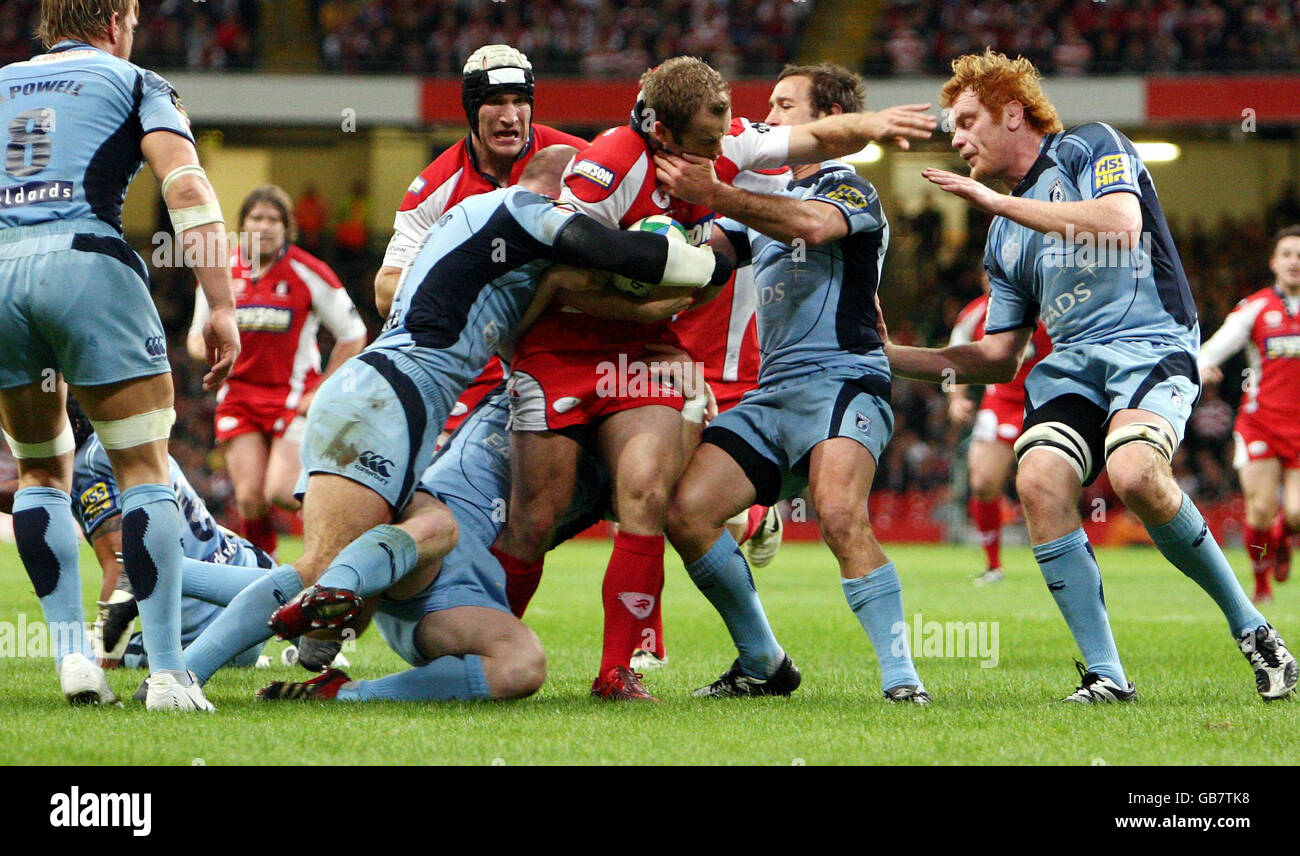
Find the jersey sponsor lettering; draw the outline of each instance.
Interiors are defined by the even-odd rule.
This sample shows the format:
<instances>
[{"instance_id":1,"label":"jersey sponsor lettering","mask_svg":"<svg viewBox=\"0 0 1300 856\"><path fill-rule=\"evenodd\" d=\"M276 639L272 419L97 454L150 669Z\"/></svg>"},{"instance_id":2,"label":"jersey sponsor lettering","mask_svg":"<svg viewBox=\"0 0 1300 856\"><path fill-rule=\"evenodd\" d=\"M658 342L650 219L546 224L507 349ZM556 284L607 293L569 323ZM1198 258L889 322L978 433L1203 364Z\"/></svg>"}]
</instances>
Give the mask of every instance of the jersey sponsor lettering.
<instances>
[{"instance_id":1,"label":"jersey sponsor lettering","mask_svg":"<svg viewBox=\"0 0 1300 856\"><path fill-rule=\"evenodd\" d=\"M588 179L603 188L607 189L614 183L615 175L613 171L593 161L585 160L574 165L573 173Z\"/></svg>"},{"instance_id":2,"label":"jersey sponsor lettering","mask_svg":"<svg viewBox=\"0 0 1300 856\"><path fill-rule=\"evenodd\" d=\"M1121 182L1127 184L1133 184L1129 155L1117 153L1106 155L1096 161L1094 168L1094 190L1099 191L1113 184Z\"/></svg>"},{"instance_id":3,"label":"jersey sponsor lettering","mask_svg":"<svg viewBox=\"0 0 1300 856\"><path fill-rule=\"evenodd\" d=\"M1264 341L1264 351L1266 358L1272 359L1281 358L1293 358L1300 357L1300 335L1293 335L1267 336Z\"/></svg>"},{"instance_id":4,"label":"jersey sponsor lettering","mask_svg":"<svg viewBox=\"0 0 1300 856\"><path fill-rule=\"evenodd\" d=\"M284 332L290 328L293 318L293 310L286 307L254 306L236 307L236 316L237 324L241 332L249 331L264 332Z\"/></svg>"}]
</instances>

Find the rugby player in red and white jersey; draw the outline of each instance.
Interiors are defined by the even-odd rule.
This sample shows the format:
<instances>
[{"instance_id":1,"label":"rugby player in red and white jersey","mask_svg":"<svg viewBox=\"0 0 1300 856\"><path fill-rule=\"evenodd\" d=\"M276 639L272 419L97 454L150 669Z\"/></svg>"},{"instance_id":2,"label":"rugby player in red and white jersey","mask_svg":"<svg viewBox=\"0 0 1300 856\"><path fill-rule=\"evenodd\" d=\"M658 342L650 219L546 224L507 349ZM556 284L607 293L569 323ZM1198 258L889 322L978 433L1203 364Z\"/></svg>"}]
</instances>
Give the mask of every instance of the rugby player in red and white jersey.
<instances>
[{"instance_id":1,"label":"rugby player in red and white jersey","mask_svg":"<svg viewBox=\"0 0 1300 856\"><path fill-rule=\"evenodd\" d=\"M978 532L987 560L986 570L975 581L976 586L1002 581L1003 573L1000 561L1001 501L1003 489L1016 463L1013 448L1022 431L1025 401L1024 381L1034 365L1051 351L1051 342L1040 319L1015 377L1008 383L990 385L985 388L977 411L965 385L949 385L949 419L959 425L970 423L974 414L968 457L970 493L968 513ZM967 305L959 315L950 336L949 346L966 344L983 338L988 304L989 281L983 273L980 280L985 293Z\"/></svg>"},{"instance_id":2,"label":"rugby player in red and white jersey","mask_svg":"<svg viewBox=\"0 0 1300 856\"><path fill-rule=\"evenodd\" d=\"M278 537L269 514L272 503L292 511L300 506L293 493L300 468L299 446L306 413L319 382L364 348L367 331L345 289L329 266L292 243L296 236L289 196L277 186L267 185L254 189L243 201L239 215L240 230L253 245L232 253L231 271L242 350L232 372L217 394L216 437L225 447L226 466L232 482L245 537L268 554L274 554ZM197 359L204 354L202 330L210 311L202 291L198 291L187 350ZM336 341L323 374L317 335L322 321Z\"/></svg>"},{"instance_id":3,"label":"rugby player in red and white jersey","mask_svg":"<svg viewBox=\"0 0 1300 856\"><path fill-rule=\"evenodd\" d=\"M1300 224L1277 232L1269 265L1276 279L1272 286L1257 291L1240 302L1213 337L1204 343L1198 360L1203 382L1216 382L1223 378L1219 366L1249 343L1251 364L1234 428L1235 462L1246 503L1244 535L1255 578L1255 603L1267 603L1273 598L1270 575L1280 583L1289 577L1289 537L1300 530L1300 397L1295 393L1300 387ZM1278 508L1279 486L1283 497L1282 509Z\"/></svg>"},{"instance_id":4,"label":"rugby player in red and white jersey","mask_svg":"<svg viewBox=\"0 0 1300 856\"><path fill-rule=\"evenodd\" d=\"M595 440L613 474L618 530L602 590L606 622L602 661L592 693L605 698L652 698L628 667L633 650L659 641L643 635L663 587L663 531L667 502L685 459L681 440L684 397L668 384L636 384L634 376L677 341L668 322L645 324L611 321L581 313L581 304L551 305L518 344L511 370L513 484L507 526L493 549L513 584L517 611L522 611L540 576L540 561L560 513L569 503L582 442ZM660 150L712 158L719 177L732 182L738 173L852 153L872 141L928 137L935 123L923 104L892 108L878 113L843 114L798 127L775 128L731 117L729 87L718 73L696 58L678 56L645 73L629 125L605 131L571 164L560 200L608 225L626 227L650 215L667 214L685 227L693 244L709 241L711 210L672 198L657 182L652 156Z\"/></svg>"},{"instance_id":5,"label":"rugby player in red and white jersey","mask_svg":"<svg viewBox=\"0 0 1300 856\"><path fill-rule=\"evenodd\" d=\"M467 197L515 184L534 153L553 144L571 145L582 151L587 141L547 126L533 123L534 81L531 64L525 55L507 44L482 46L471 55L463 68L462 99L470 129L466 137L434 159L411 183L395 216L394 231L375 281L376 306L382 316L389 313L402 271L409 265L426 233L446 211ZM452 432L475 405L503 379L502 363L495 357L459 399L443 431Z\"/></svg>"}]
</instances>

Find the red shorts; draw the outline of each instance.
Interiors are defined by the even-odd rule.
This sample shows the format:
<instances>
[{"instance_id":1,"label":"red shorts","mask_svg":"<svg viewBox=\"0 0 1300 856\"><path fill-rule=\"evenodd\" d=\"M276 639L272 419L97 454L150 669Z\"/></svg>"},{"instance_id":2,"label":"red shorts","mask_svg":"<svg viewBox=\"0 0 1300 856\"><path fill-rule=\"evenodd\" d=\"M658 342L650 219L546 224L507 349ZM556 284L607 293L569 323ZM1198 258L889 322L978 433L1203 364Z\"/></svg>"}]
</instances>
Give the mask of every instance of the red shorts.
<instances>
[{"instance_id":1,"label":"red shorts","mask_svg":"<svg viewBox=\"0 0 1300 856\"><path fill-rule=\"evenodd\" d=\"M227 395L218 403L215 413L215 434L218 442L225 442L239 435L250 433L258 433L278 439L289 434L289 439L299 442L306 420L299 416L296 409L284 408L284 393L278 391L274 397L256 397L245 394ZM288 434L292 427L294 433Z\"/></svg>"},{"instance_id":2,"label":"red shorts","mask_svg":"<svg viewBox=\"0 0 1300 856\"><path fill-rule=\"evenodd\" d=\"M684 395L666 378L649 368L655 356L642 353L620 354L611 359L608 353L569 353L538 352L514 364L508 386L511 402L511 431L552 431L593 423L616 412L654 405L662 405L681 411L685 402Z\"/></svg>"},{"instance_id":3,"label":"red shorts","mask_svg":"<svg viewBox=\"0 0 1300 856\"><path fill-rule=\"evenodd\" d=\"M473 409L491 392L500 384L505 376L499 359L493 358L479 375L456 401L443 429L448 434L455 431Z\"/></svg>"},{"instance_id":4,"label":"red shorts","mask_svg":"<svg viewBox=\"0 0 1300 856\"><path fill-rule=\"evenodd\" d=\"M972 429L972 439L987 442L1000 441L1009 445L1014 444L1022 432L1024 416L1024 400L986 394L981 402L980 408L976 415Z\"/></svg>"},{"instance_id":5,"label":"red shorts","mask_svg":"<svg viewBox=\"0 0 1300 856\"><path fill-rule=\"evenodd\" d=\"M1295 420L1270 418L1258 413L1247 413L1244 409L1238 412L1234 427L1235 450L1233 464L1238 470L1253 460L1280 459L1283 469L1300 469L1300 426Z\"/></svg>"}]
</instances>

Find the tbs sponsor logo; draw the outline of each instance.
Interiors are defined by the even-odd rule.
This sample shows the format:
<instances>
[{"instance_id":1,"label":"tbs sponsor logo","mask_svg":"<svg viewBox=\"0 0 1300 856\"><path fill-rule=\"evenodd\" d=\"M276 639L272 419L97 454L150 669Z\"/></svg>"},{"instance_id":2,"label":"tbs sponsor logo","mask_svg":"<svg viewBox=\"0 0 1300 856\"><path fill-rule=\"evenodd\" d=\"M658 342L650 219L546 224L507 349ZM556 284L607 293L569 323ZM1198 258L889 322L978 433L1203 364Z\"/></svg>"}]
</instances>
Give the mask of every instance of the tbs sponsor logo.
<instances>
[{"instance_id":1,"label":"tbs sponsor logo","mask_svg":"<svg viewBox=\"0 0 1300 856\"><path fill-rule=\"evenodd\" d=\"M132 836L141 837L148 836L151 831L151 793L81 793L77 786L72 786L69 793L54 793L50 799L51 810L49 820L51 827L115 827L132 829Z\"/></svg>"},{"instance_id":2,"label":"tbs sponsor logo","mask_svg":"<svg viewBox=\"0 0 1300 856\"><path fill-rule=\"evenodd\" d=\"M283 332L288 331L292 323L292 310L285 307L259 306L253 306L236 307L236 319L238 327L241 331L276 332Z\"/></svg>"}]
</instances>

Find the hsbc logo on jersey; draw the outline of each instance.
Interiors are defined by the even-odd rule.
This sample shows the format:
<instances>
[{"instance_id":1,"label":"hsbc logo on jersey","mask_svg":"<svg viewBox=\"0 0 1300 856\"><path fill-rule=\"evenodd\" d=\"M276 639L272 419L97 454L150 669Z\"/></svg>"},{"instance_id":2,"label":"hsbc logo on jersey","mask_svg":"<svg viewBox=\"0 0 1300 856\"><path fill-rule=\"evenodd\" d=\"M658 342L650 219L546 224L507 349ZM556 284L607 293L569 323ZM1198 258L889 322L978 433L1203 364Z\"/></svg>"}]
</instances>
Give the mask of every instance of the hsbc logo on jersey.
<instances>
[{"instance_id":1,"label":"hsbc logo on jersey","mask_svg":"<svg viewBox=\"0 0 1300 856\"><path fill-rule=\"evenodd\" d=\"M1279 358L1291 358L1300 357L1300 335L1285 335L1265 338L1265 356L1270 359Z\"/></svg>"},{"instance_id":2,"label":"hsbc logo on jersey","mask_svg":"<svg viewBox=\"0 0 1300 856\"><path fill-rule=\"evenodd\" d=\"M611 170L593 161L587 160L580 162L574 166L573 173L588 179L602 188L607 189L613 184L615 173Z\"/></svg>"},{"instance_id":3,"label":"hsbc logo on jersey","mask_svg":"<svg viewBox=\"0 0 1300 856\"><path fill-rule=\"evenodd\" d=\"M238 328L242 331L267 332L284 332L290 329L292 322L293 314L291 309L283 307L255 306L236 307L236 317Z\"/></svg>"}]
</instances>

